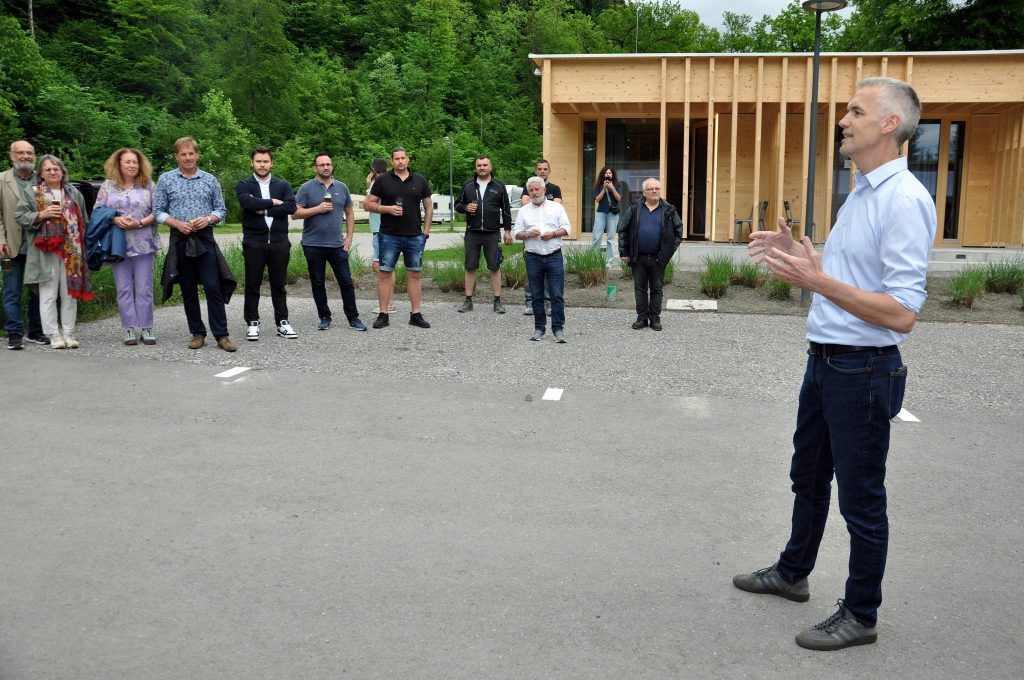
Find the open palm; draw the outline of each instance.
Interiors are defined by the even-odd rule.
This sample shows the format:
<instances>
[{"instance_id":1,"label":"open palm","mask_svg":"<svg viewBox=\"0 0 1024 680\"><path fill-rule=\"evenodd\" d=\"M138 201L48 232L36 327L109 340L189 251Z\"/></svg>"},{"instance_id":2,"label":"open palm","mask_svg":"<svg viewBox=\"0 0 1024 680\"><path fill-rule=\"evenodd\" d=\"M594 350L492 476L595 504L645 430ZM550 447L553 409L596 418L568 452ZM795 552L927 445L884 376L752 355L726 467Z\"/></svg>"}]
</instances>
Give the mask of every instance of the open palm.
<instances>
[{"instance_id":1,"label":"open palm","mask_svg":"<svg viewBox=\"0 0 1024 680\"><path fill-rule=\"evenodd\" d=\"M778 221L779 231L758 231L750 233L750 241L748 245L749 255L754 258L758 264L762 263L766 254L773 248L779 251L796 256L804 256L804 251L800 244L794 241L791 229L784 218L780 217Z\"/></svg>"}]
</instances>

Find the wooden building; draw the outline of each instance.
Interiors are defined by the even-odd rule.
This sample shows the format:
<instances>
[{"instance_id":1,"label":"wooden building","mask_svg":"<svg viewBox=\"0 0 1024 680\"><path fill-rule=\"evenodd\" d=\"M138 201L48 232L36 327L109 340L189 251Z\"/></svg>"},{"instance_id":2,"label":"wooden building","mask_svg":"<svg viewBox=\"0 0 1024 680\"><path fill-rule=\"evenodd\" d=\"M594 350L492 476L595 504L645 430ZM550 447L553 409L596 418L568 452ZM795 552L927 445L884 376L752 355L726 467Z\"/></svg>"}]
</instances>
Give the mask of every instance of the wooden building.
<instances>
[{"instance_id":1,"label":"wooden building","mask_svg":"<svg viewBox=\"0 0 1024 680\"><path fill-rule=\"evenodd\" d=\"M644 178L661 177L664 197L681 210L687 239L723 242L746 239L764 203L768 229L789 206L798 232L807 222L805 199L811 114L812 60L810 54L628 54L620 55L530 55L541 78L544 156L552 163L552 180L560 185L576 238L592 229L594 205L592 191L596 171L605 164L613 166L638 199ZM838 125L860 78L887 75L912 83L923 103L921 126L904 150L912 169L936 199L938 219L936 246L1020 246L1024 240L1024 50L1014 51L915 53L841 53L821 55L817 115L814 240L823 241L852 186L854 166L838 152L840 137Z\"/></svg>"}]
</instances>

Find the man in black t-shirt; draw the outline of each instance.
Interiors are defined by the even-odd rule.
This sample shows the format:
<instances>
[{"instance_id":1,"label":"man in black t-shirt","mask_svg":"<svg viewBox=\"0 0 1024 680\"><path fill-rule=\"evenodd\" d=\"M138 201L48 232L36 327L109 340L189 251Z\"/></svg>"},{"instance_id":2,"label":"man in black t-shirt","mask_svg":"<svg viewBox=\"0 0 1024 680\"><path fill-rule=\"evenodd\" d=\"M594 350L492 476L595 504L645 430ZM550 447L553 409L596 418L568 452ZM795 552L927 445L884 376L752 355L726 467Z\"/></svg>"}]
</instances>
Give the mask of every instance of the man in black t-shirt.
<instances>
[{"instance_id":1,"label":"man in black t-shirt","mask_svg":"<svg viewBox=\"0 0 1024 680\"><path fill-rule=\"evenodd\" d=\"M550 170L550 163L545 159L541 159L536 162L535 167L536 175L545 181L545 192L546 200L554 201L563 205L561 188L557 185L548 181ZM533 315L532 298L529 286L525 286L525 302L524 315ZM526 207L530 202L530 198L527 191L524 190L521 200L521 205ZM545 305L550 315L550 293L544 298Z\"/></svg>"},{"instance_id":2,"label":"man in black t-shirt","mask_svg":"<svg viewBox=\"0 0 1024 680\"><path fill-rule=\"evenodd\" d=\"M421 287L422 256L432 222L431 190L426 178L408 170L409 159L405 149L397 146L391 154L392 170L376 179L365 201L367 212L381 214L378 285L379 314L372 327L378 330L389 325L389 316L386 312L391 301L394 282L394 270L400 253L408 273L408 291L411 307L409 324L428 329L430 325L419 312L422 298ZM422 222L420 215L421 204L424 215Z\"/></svg>"}]
</instances>

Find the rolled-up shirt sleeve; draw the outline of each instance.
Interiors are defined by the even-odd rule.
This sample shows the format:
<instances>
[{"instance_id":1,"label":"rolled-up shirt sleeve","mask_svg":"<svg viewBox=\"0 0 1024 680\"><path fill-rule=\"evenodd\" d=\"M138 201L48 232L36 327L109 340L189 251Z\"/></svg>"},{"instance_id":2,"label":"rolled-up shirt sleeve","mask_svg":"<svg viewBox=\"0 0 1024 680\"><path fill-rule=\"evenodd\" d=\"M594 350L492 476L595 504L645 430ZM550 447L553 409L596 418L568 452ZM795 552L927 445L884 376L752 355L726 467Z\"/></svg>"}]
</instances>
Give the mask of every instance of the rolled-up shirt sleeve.
<instances>
[{"instance_id":1,"label":"rolled-up shirt sleeve","mask_svg":"<svg viewBox=\"0 0 1024 680\"><path fill-rule=\"evenodd\" d=\"M213 187L212 192L212 209L211 214L217 217L219 222L223 222L226 217L227 211L222 189L218 180L210 174L210 180Z\"/></svg>"},{"instance_id":2,"label":"rolled-up shirt sleeve","mask_svg":"<svg viewBox=\"0 0 1024 680\"><path fill-rule=\"evenodd\" d=\"M907 309L918 313L927 298L926 279L929 256L935 236L936 225L934 204L920 197L907 195L900 198L894 202L883 227L880 252L882 267L882 291L891 296Z\"/></svg>"}]
</instances>

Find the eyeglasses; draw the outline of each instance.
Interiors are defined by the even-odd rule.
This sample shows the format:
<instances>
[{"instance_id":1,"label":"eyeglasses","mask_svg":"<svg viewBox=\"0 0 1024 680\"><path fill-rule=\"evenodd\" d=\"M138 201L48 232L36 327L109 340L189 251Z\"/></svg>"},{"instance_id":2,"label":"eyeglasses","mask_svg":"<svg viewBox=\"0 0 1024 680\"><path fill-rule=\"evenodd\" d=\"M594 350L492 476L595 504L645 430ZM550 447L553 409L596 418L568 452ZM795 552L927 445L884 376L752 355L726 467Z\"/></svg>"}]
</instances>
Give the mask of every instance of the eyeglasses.
<instances>
[{"instance_id":1,"label":"eyeglasses","mask_svg":"<svg viewBox=\"0 0 1024 680\"><path fill-rule=\"evenodd\" d=\"M60 168L49 167L49 168L42 169L41 171L45 173L60 173L62 172Z\"/></svg>"}]
</instances>

